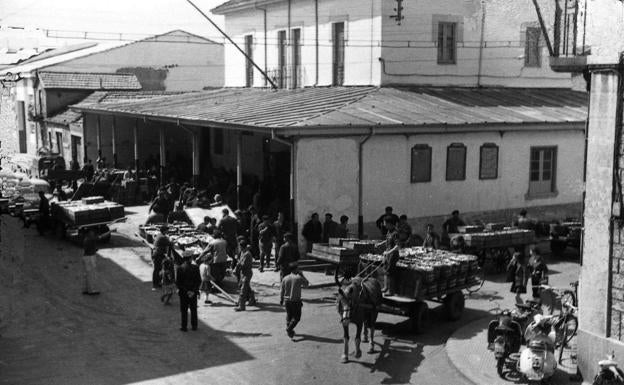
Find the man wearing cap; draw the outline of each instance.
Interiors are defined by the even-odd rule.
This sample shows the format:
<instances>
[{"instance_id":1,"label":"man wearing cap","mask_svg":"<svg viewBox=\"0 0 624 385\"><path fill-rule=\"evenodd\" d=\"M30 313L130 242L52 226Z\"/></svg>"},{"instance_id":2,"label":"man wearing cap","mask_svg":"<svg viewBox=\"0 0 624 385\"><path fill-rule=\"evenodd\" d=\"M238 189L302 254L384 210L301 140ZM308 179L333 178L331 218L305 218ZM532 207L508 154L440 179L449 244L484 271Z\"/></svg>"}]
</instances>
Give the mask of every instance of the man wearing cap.
<instances>
[{"instance_id":1,"label":"man wearing cap","mask_svg":"<svg viewBox=\"0 0 624 385\"><path fill-rule=\"evenodd\" d=\"M276 265L280 271L280 283L284 277L290 273L290 267L291 263L296 262L300 259L300 255L298 247L293 233L287 233L283 236L286 242L280 248L278 252L278 256L276 261Z\"/></svg>"},{"instance_id":2,"label":"man wearing cap","mask_svg":"<svg viewBox=\"0 0 624 385\"><path fill-rule=\"evenodd\" d=\"M286 320L286 330L287 334L291 339L295 334L294 329L300 320L301 316L302 303L301 296L301 289L308 286L309 282L298 269L298 262L292 262L290 266L291 272L281 281L280 298L280 304L285 306L287 315Z\"/></svg>"},{"instance_id":3,"label":"man wearing cap","mask_svg":"<svg viewBox=\"0 0 624 385\"><path fill-rule=\"evenodd\" d=\"M200 256L200 258L209 262L210 270L210 274L217 284L221 283L225 276L227 264L227 243L223 238L220 230L213 231L213 239L208 244Z\"/></svg>"},{"instance_id":4,"label":"man wearing cap","mask_svg":"<svg viewBox=\"0 0 624 385\"><path fill-rule=\"evenodd\" d=\"M171 246L171 242L169 238L166 234L168 228L167 224L160 227L160 232L155 239L154 244L154 248L152 252L153 271L152 276L152 290L158 290L161 286L160 277L160 273L162 266L163 261L166 257L170 255Z\"/></svg>"},{"instance_id":5,"label":"man wearing cap","mask_svg":"<svg viewBox=\"0 0 624 385\"><path fill-rule=\"evenodd\" d=\"M235 217L230 216L230 212L226 207L222 211L222 218L218 223L217 227L222 233L224 238L227 243L227 254L234 258L236 250L236 239L238 227L238 222Z\"/></svg>"},{"instance_id":6,"label":"man wearing cap","mask_svg":"<svg viewBox=\"0 0 624 385\"><path fill-rule=\"evenodd\" d=\"M396 267L399 257L399 250L402 245L399 240L399 235L396 227L397 223L394 217L390 215L384 218L384 228L387 229L386 240L376 245L378 247L385 246L386 249L383 254L384 258L384 266L386 274L386 283L383 291L388 293L389 297L395 294L396 279L395 279L398 272Z\"/></svg>"},{"instance_id":7,"label":"man wearing cap","mask_svg":"<svg viewBox=\"0 0 624 385\"><path fill-rule=\"evenodd\" d=\"M268 215L264 215L262 218L263 222L258 225L259 246L260 250L260 272L263 272L264 269L265 259L267 268L269 268L272 248L273 245L274 229Z\"/></svg>"},{"instance_id":8,"label":"man wearing cap","mask_svg":"<svg viewBox=\"0 0 624 385\"><path fill-rule=\"evenodd\" d=\"M238 304L234 309L236 311L245 311L245 304L248 300L250 306L255 306L256 302L254 293L250 285L252 274L252 267L253 257L251 253L251 248L247 241L243 238L239 240L239 246L241 253L238 264L235 269L235 274L240 277L239 283L240 287L240 292Z\"/></svg>"},{"instance_id":9,"label":"man wearing cap","mask_svg":"<svg viewBox=\"0 0 624 385\"><path fill-rule=\"evenodd\" d=\"M188 312L190 309L191 317L191 324L192 330L197 330L198 323L197 312L197 302L201 281L201 277L198 266L190 263L192 252L186 249L182 255L183 262L178 269L176 275L176 283L180 300L181 322L180 331L187 332Z\"/></svg>"},{"instance_id":10,"label":"man wearing cap","mask_svg":"<svg viewBox=\"0 0 624 385\"><path fill-rule=\"evenodd\" d=\"M329 238L333 238L337 237L338 231L338 226L337 222L333 221L333 215L330 213L325 213L325 221L323 224L323 232L322 239L323 243L329 243Z\"/></svg>"},{"instance_id":11,"label":"man wearing cap","mask_svg":"<svg viewBox=\"0 0 624 385\"><path fill-rule=\"evenodd\" d=\"M160 188L158 194L150 206L148 211L148 215L153 211L155 215L148 217L146 224L153 223L160 220L160 221L165 222L167 221L167 216L171 210L172 205L168 197L165 188ZM162 216L162 220L161 220L156 216Z\"/></svg>"}]
</instances>

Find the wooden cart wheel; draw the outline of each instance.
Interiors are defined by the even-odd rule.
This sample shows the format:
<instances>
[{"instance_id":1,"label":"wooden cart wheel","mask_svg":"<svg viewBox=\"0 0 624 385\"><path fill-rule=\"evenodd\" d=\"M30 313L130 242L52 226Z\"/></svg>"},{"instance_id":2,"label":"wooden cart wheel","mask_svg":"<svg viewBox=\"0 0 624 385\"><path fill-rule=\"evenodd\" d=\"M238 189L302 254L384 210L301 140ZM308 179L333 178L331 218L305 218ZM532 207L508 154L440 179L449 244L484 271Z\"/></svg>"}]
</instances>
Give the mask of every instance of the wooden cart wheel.
<instances>
[{"instance_id":1,"label":"wooden cart wheel","mask_svg":"<svg viewBox=\"0 0 624 385\"><path fill-rule=\"evenodd\" d=\"M461 318L464 309L465 303L464 294L460 291L456 291L446 295L444 299L444 308L447 318L452 321L455 321Z\"/></svg>"},{"instance_id":2,"label":"wooden cart wheel","mask_svg":"<svg viewBox=\"0 0 624 385\"><path fill-rule=\"evenodd\" d=\"M420 302L413 305L412 310L410 316L410 320L411 328L414 333L420 333L424 332L425 327L428 315L428 305L424 302Z\"/></svg>"},{"instance_id":3,"label":"wooden cart wheel","mask_svg":"<svg viewBox=\"0 0 624 385\"><path fill-rule=\"evenodd\" d=\"M350 281L357 273L357 265L345 264L338 264L335 268L335 272L334 277L335 281L338 286L342 286Z\"/></svg>"}]
</instances>

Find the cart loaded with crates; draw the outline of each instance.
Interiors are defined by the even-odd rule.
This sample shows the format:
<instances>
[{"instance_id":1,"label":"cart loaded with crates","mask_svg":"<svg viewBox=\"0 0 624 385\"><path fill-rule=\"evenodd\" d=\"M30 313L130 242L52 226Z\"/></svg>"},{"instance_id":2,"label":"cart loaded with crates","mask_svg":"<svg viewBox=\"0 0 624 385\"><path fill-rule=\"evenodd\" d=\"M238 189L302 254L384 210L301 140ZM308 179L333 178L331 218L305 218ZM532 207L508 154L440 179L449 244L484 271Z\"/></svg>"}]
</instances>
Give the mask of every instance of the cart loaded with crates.
<instances>
[{"instance_id":1,"label":"cart loaded with crates","mask_svg":"<svg viewBox=\"0 0 624 385\"><path fill-rule=\"evenodd\" d=\"M126 220L124 206L114 202L107 201L101 196L94 196L81 199L77 201L71 201L51 202L50 210L53 227L58 238L68 238L80 241L87 230L94 230L98 235L106 233L110 230L109 226ZM110 239L110 235L101 240L107 243Z\"/></svg>"},{"instance_id":2,"label":"cart loaded with crates","mask_svg":"<svg viewBox=\"0 0 624 385\"><path fill-rule=\"evenodd\" d=\"M564 252L567 247L571 247L580 250L583 230L583 226L581 221L573 220L567 220L559 223L551 223L549 226L549 234L550 248L553 255L559 256Z\"/></svg>"},{"instance_id":3,"label":"cart loaded with crates","mask_svg":"<svg viewBox=\"0 0 624 385\"><path fill-rule=\"evenodd\" d=\"M471 291L482 284L479 273L478 257L474 255L460 254L447 251L426 249L420 246L400 249L396 278L396 293L392 296L384 296L381 307L377 310L383 313L401 315L409 317L412 330L417 333L423 331L428 310L427 301L442 303L448 318L454 320L460 319L464 308L464 299L463 290ZM383 283L384 259L376 245L379 241L348 239L330 239L330 244L314 244L308 257L331 264L335 267L335 280L337 285L342 285L355 276L377 278Z\"/></svg>"},{"instance_id":4,"label":"cart loaded with crates","mask_svg":"<svg viewBox=\"0 0 624 385\"><path fill-rule=\"evenodd\" d=\"M427 315L428 309L427 301L441 303L448 319L454 321L461 318L464 308L464 296L463 291L481 285L481 281L478 276L479 269L477 257L473 255L452 253L448 251L428 249L420 247L400 249L395 278L395 296L384 296L379 312L407 316L414 332L422 332ZM364 277L373 276L379 273L382 267L384 256L377 254L364 254L359 257L360 261L358 275Z\"/></svg>"},{"instance_id":5,"label":"cart loaded with crates","mask_svg":"<svg viewBox=\"0 0 624 385\"><path fill-rule=\"evenodd\" d=\"M452 243L456 243L460 236L462 238L465 246L464 251L468 254L472 254L478 256L479 266L483 267L486 262L490 262L497 272L503 272L511 259L513 250L523 251L527 246L536 242L534 231L525 229L506 227L502 224L494 224L490 223L485 226L463 226L459 227L460 233L453 234L449 234Z\"/></svg>"}]
</instances>

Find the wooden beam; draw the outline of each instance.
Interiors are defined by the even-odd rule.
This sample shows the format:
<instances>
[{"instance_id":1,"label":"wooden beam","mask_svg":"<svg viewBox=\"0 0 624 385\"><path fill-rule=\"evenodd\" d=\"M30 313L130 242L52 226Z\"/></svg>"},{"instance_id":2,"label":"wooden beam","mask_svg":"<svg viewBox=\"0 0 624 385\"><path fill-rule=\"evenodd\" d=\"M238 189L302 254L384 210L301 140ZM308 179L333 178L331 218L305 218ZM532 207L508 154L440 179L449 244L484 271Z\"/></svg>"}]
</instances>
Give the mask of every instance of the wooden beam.
<instances>
[{"instance_id":1,"label":"wooden beam","mask_svg":"<svg viewBox=\"0 0 624 385\"><path fill-rule=\"evenodd\" d=\"M165 127L161 124L159 127L159 149L160 157L159 172L161 185L164 185L166 183L165 178L166 154L165 145Z\"/></svg>"},{"instance_id":2,"label":"wooden beam","mask_svg":"<svg viewBox=\"0 0 624 385\"><path fill-rule=\"evenodd\" d=\"M116 168L118 167L117 155L116 140L116 119L113 115L112 121L112 125L111 129L112 135L112 143L113 163L113 167Z\"/></svg>"},{"instance_id":3,"label":"wooden beam","mask_svg":"<svg viewBox=\"0 0 624 385\"><path fill-rule=\"evenodd\" d=\"M138 181L139 160L138 136L138 119L135 119L135 123L133 128L134 148L134 160L136 171L137 179Z\"/></svg>"},{"instance_id":4,"label":"wooden beam","mask_svg":"<svg viewBox=\"0 0 624 385\"><path fill-rule=\"evenodd\" d=\"M237 183L236 187L237 195L237 208L242 210L241 199L241 190L243 181L242 180L242 157L243 137L241 132L238 132L236 136L237 140L236 154L237 166Z\"/></svg>"}]
</instances>

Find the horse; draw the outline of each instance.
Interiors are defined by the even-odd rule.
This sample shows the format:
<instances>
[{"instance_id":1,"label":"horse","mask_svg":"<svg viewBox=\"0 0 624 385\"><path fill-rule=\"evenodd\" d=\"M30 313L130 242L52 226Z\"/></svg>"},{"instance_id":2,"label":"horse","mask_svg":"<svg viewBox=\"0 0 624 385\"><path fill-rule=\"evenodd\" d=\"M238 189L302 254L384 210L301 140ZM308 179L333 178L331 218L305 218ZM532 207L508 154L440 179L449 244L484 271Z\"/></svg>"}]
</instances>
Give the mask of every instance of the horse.
<instances>
[{"instance_id":1,"label":"horse","mask_svg":"<svg viewBox=\"0 0 624 385\"><path fill-rule=\"evenodd\" d=\"M343 288L338 288L337 305L337 309L340 316L344 332L343 340L344 342L344 351L341 357L341 362L348 363L349 324L354 323L357 328L355 339L355 358L361 358L360 342L360 338L363 326L370 331L370 347L368 351L369 354L374 353L374 327L378 314L377 307L381 304L382 296L381 286L378 280L374 278L367 278L355 277ZM365 329L365 342L368 336Z\"/></svg>"}]
</instances>

